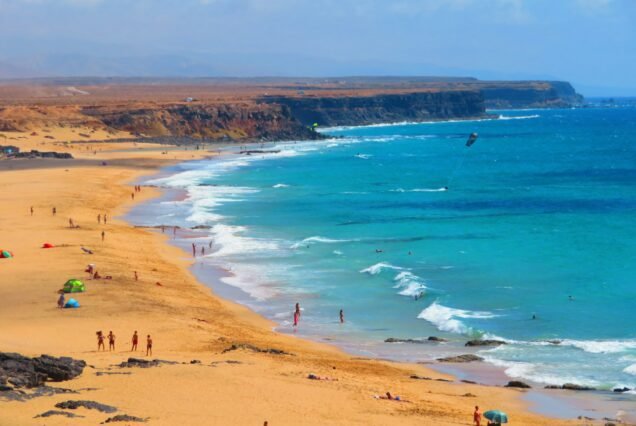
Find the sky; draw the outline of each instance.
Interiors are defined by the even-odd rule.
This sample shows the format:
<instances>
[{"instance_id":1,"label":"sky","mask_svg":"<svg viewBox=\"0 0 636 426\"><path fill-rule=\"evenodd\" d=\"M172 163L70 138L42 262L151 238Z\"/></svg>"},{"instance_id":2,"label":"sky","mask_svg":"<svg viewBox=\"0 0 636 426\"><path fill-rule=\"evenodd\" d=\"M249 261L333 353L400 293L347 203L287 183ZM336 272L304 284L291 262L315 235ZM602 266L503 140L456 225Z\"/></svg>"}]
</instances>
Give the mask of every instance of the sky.
<instances>
[{"instance_id":1,"label":"sky","mask_svg":"<svg viewBox=\"0 0 636 426\"><path fill-rule=\"evenodd\" d=\"M231 0L0 0L0 77L61 76L286 76L415 75L471 76L483 79L556 79L570 81L584 96L636 95L636 0Z\"/></svg>"}]
</instances>

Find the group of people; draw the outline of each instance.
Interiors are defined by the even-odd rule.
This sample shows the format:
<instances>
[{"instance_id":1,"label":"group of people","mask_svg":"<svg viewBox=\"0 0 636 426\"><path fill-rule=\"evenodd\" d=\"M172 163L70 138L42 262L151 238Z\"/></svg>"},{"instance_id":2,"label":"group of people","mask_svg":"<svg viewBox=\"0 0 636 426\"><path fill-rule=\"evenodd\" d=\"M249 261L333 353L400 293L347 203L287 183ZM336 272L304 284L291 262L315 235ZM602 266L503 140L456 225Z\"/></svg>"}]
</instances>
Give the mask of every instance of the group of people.
<instances>
[{"instance_id":1,"label":"group of people","mask_svg":"<svg viewBox=\"0 0 636 426\"><path fill-rule=\"evenodd\" d=\"M206 248L205 250L205 245L202 245L198 251L198 249L196 244L192 242L192 256L195 257L197 256L197 251L201 252L200 253L200 256L205 256ZM213 243L211 240L208 244L208 249L212 250ZM176 226L175 228L174 227L176 233Z\"/></svg>"},{"instance_id":2,"label":"group of people","mask_svg":"<svg viewBox=\"0 0 636 426\"><path fill-rule=\"evenodd\" d=\"M103 332L101 330L96 332L98 345L97 351L105 351L105 340L108 339L109 347L109 351L115 351L116 349L115 345L116 337L112 331L109 331L108 335L104 336ZM138 332L135 330L133 335L131 339L131 347L130 351L133 352L138 350L138 341L139 339ZM152 356L152 352L153 342L151 335L147 335L146 342L146 356Z\"/></svg>"},{"instance_id":3,"label":"group of people","mask_svg":"<svg viewBox=\"0 0 636 426\"><path fill-rule=\"evenodd\" d=\"M295 308L293 316L293 323L294 331L295 331L299 324L300 319L301 315L301 309L299 304L298 301L295 305ZM344 311L343 309L340 309L339 314L339 321L342 325L345 322Z\"/></svg>"},{"instance_id":4,"label":"group of people","mask_svg":"<svg viewBox=\"0 0 636 426\"><path fill-rule=\"evenodd\" d=\"M98 224L102 224L102 220L103 222L103 224L106 225L108 220L107 215L105 212L102 216L102 214L98 214L97 216L97 220Z\"/></svg>"}]
</instances>

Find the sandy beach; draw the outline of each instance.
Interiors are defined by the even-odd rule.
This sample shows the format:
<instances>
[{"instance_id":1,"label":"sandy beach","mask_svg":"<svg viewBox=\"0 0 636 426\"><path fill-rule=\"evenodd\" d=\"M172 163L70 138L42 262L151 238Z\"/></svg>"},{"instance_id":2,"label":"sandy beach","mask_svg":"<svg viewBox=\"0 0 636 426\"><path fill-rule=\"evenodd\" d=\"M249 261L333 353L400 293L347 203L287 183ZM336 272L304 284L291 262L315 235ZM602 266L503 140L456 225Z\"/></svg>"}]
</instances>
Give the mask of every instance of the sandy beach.
<instances>
[{"instance_id":1,"label":"sandy beach","mask_svg":"<svg viewBox=\"0 0 636 426\"><path fill-rule=\"evenodd\" d=\"M53 409L56 403L72 399L92 400L117 407L117 413L146 418L151 425L262 425L265 420L270 425L408 425L412 424L471 425L473 406L507 411L514 425L593 424L589 422L547 419L530 413L520 397L523 391L462 383L411 379L410 375L453 380L424 366L356 358L333 347L272 332L273 324L241 306L218 298L190 274L188 256L181 250L166 243L170 233L137 228L120 219L132 205L159 195L158 189L143 187L141 193L132 191L137 180L176 162L216 155L210 152L147 144L97 142L67 146L25 133L9 142L22 148L71 152L75 160L0 160L0 248L14 252L14 259L0 259L0 351L33 356L48 354L85 360L88 365L79 379L51 385L79 391L79 394L60 394L21 401L0 401L0 425L37 425L98 424L111 415L93 410L75 410L81 418L50 417L33 419L40 413ZM80 309L56 309L57 292L70 277L85 280L87 291L76 296ZM150 334L154 342L152 358L177 362L150 368L122 368L115 366L130 357L145 358L145 336ZM97 352L96 330L116 334L116 351ZM112 276L111 280L90 280L84 270L92 262L102 276ZM68 129L48 129L57 140L69 138ZM130 342L135 329L140 335L139 351L131 352ZM409 402L374 399L388 391ZM308 373L338 380L308 380ZM97 223L99 214L108 216L107 225ZM56 248L41 249L43 243L52 243ZM80 247L89 248L94 254L86 254ZM79 227L71 230L69 218Z\"/></svg>"}]
</instances>

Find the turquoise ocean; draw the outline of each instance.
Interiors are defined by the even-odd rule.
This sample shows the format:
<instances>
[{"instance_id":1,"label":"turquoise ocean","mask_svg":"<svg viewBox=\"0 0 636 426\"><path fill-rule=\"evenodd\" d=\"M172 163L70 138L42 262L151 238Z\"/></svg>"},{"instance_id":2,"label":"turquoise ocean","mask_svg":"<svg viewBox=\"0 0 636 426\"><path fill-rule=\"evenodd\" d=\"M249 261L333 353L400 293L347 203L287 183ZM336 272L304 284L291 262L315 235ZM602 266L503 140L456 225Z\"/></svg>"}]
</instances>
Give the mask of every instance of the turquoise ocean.
<instances>
[{"instance_id":1,"label":"turquoise ocean","mask_svg":"<svg viewBox=\"0 0 636 426\"><path fill-rule=\"evenodd\" d=\"M330 341L358 354L416 362L468 351L462 344L475 337L505 340L508 344L475 351L488 362L504 369L508 376L547 385L567 382L607 389L622 387L636 388L636 108L587 108L556 110L492 111L499 119L427 123L401 123L361 127L320 129L331 138L323 141L269 144L263 148L277 153L238 155L180 164L151 182L182 194L153 202L153 225L208 226L187 239L207 249L197 263L224 271L220 283L209 282L214 289L275 320L279 331L293 333L291 322L294 303L299 302L303 312L297 334ZM426 339L429 335L449 339L447 343L404 344L384 343L385 338ZM478 141L469 148L464 145L470 132L478 132ZM345 324L339 324L338 310L344 309Z\"/></svg>"}]
</instances>

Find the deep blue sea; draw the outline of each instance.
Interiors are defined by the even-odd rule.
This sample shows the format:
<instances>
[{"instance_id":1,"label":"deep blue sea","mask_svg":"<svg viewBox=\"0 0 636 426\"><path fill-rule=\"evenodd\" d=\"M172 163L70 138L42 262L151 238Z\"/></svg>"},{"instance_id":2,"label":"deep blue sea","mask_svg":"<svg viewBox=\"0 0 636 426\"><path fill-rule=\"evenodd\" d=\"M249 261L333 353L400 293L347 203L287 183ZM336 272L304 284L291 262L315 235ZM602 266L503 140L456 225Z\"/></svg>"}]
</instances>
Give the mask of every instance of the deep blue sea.
<instances>
[{"instance_id":1,"label":"deep blue sea","mask_svg":"<svg viewBox=\"0 0 636 426\"><path fill-rule=\"evenodd\" d=\"M293 304L299 302L303 312L297 334L327 339L359 354L420 361L447 354L467 353L462 343L476 337L503 339L509 344L477 351L489 362L504 368L509 376L545 384L575 383L608 389L619 386L636 387L636 108L497 111L497 120L397 124L320 130L334 138L325 141L271 144L264 148L280 150L277 154L234 155L182 164L170 175L153 183L186 191L186 200L165 200L154 206L157 223L212 227L194 239L208 250L198 261L232 271L223 284L241 289L242 302L277 322L282 332L291 332ZM387 337L422 339L434 335L451 340L444 344L383 344ZM478 132L478 141L469 148L464 145L470 132ZM339 309L344 309L345 324L338 323Z\"/></svg>"}]
</instances>

